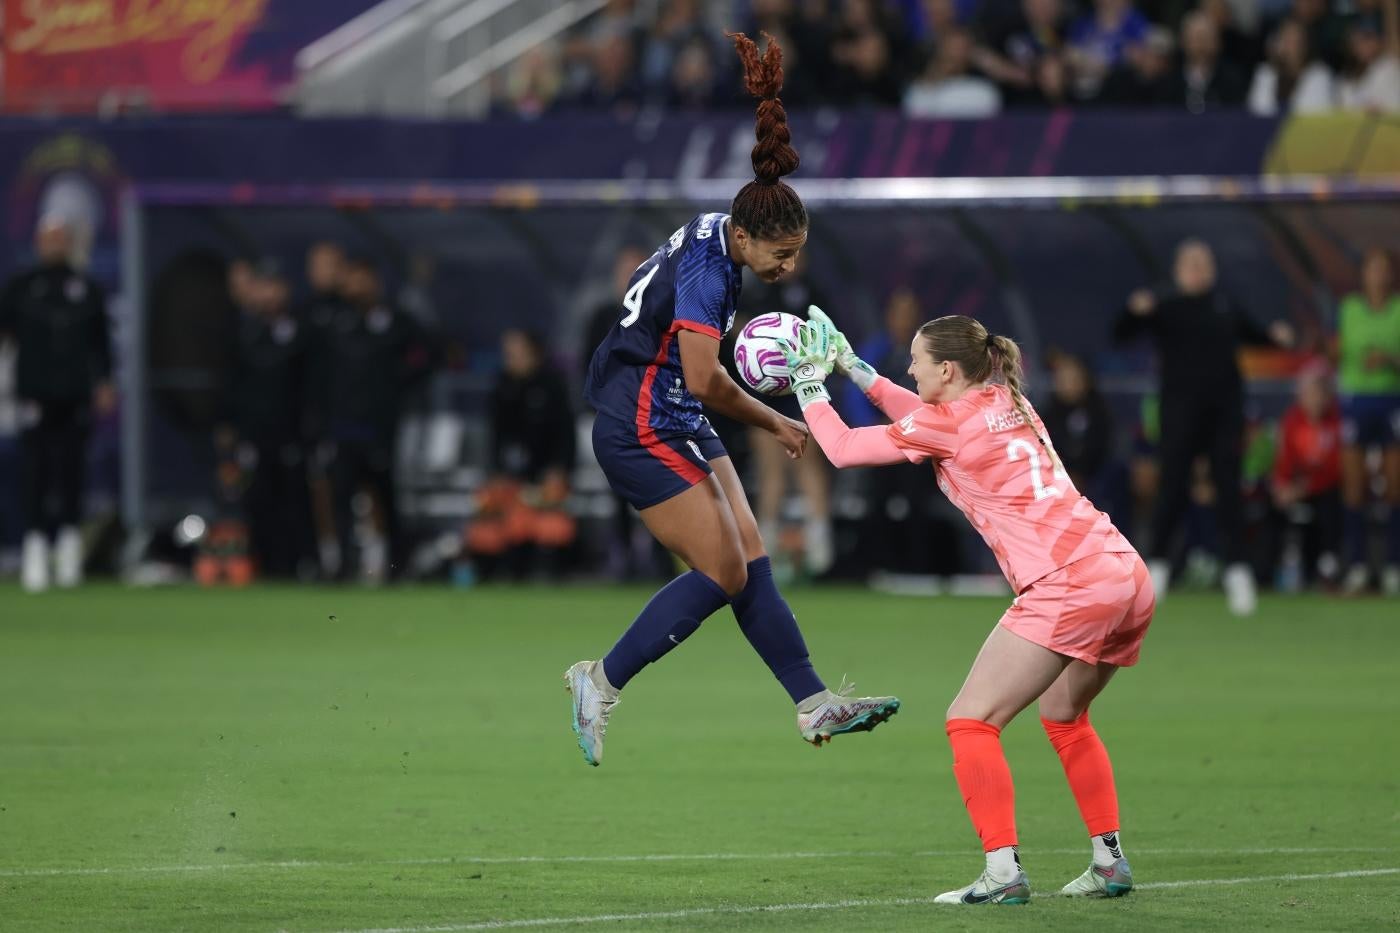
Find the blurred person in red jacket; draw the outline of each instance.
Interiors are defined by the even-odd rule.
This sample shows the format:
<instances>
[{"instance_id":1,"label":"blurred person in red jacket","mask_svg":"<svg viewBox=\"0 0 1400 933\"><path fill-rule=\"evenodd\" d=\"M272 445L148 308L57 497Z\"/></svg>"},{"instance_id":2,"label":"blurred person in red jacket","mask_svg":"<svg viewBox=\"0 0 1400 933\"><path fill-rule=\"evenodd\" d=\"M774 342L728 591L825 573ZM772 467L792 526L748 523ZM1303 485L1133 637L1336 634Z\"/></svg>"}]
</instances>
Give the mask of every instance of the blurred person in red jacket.
<instances>
[{"instance_id":1,"label":"blurred person in red jacket","mask_svg":"<svg viewBox=\"0 0 1400 933\"><path fill-rule=\"evenodd\" d=\"M1301 556L1285 542L1284 575L1300 570L1302 582L1335 579L1340 566L1337 552L1340 542L1341 416L1333 389L1333 374L1325 362L1317 359L1303 368L1297 377L1296 400L1280 421L1278 448L1272 479L1272 494L1282 523L1285 541L1290 537L1301 538Z\"/></svg>"}]
</instances>

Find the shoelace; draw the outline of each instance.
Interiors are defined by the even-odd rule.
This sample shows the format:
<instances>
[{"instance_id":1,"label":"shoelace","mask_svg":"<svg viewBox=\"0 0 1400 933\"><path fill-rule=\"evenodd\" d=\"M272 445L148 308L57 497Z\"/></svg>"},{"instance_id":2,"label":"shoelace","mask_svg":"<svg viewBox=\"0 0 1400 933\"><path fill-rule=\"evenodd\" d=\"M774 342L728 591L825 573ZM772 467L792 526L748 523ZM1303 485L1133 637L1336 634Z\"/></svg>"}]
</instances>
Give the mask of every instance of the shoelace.
<instances>
[{"instance_id":1,"label":"shoelace","mask_svg":"<svg viewBox=\"0 0 1400 933\"><path fill-rule=\"evenodd\" d=\"M840 697L848 697L852 695L856 686L854 682L848 682L847 675L843 673L840 684L834 695Z\"/></svg>"}]
</instances>

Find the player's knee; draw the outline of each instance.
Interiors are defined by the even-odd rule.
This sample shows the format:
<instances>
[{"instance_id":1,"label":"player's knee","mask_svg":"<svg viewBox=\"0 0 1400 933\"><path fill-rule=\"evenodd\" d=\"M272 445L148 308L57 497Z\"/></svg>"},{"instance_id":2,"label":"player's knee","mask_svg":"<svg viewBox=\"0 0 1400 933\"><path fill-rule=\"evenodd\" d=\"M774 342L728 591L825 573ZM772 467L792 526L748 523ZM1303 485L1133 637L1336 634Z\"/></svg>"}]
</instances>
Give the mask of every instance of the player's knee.
<instances>
[{"instance_id":1,"label":"player's knee","mask_svg":"<svg viewBox=\"0 0 1400 933\"><path fill-rule=\"evenodd\" d=\"M743 591L747 583L747 565L741 554L737 553L726 555L717 561L712 571L708 574L724 591L731 598L736 596Z\"/></svg>"},{"instance_id":2,"label":"player's knee","mask_svg":"<svg viewBox=\"0 0 1400 933\"><path fill-rule=\"evenodd\" d=\"M1069 724L1077 720L1083 710L1075 709L1073 705L1067 701L1042 698L1038 704L1038 711L1041 719L1052 723Z\"/></svg>"}]
</instances>

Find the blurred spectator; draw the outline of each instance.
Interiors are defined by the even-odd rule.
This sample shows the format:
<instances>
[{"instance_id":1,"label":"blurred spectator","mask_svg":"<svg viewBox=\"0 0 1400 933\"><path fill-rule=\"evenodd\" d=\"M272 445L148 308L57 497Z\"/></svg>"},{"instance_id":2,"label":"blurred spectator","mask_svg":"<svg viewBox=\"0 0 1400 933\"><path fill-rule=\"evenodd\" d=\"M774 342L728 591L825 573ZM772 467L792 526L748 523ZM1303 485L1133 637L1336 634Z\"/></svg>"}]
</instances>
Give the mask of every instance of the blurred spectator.
<instances>
[{"instance_id":1,"label":"blurred spectator","mask_svg":"<svg viewBox=\"0 0 1400 933\"><path fill-rule=\"evenodd\" d=\"M338 310L343 307L342 288L346 266L346 257L342 247L332 241L318 241L307 250L305 261L305 272L309 293L304 297L296 316L315 329L328 326ZM251 299L245 283L252 270L246 262L236 260L230 267L230 292L235 304L242 309L246 309Z\"/></svg>"},{"instance_id":2,"label":"blurred spectator","mask_svg":"<svg viewBox=\"0 0 1400 933\"><path fill-rule=\"evenodd\" d=\"M356 555L368 577L378 580L393 575L400 550L398 515L394 497L394 454L399 421L407 393L429 374L433 361L431 347L417 322L385 302L379 272L371 260L355 259L348 264L342 289L348 307L323 332L316 334L318 361L310 394L321 454L330 482L339 548L339 575L346 579L354 572ZM356 548L356 503L361 492L367 492L371 506L360 517L376 516L379 535L365 537L365 548Z\"/></svg>"},{"instance_id":3,"label":"blurred spectator","mask_svg":"<svg viewBox=\"0 0 1400 933\"><path fill-rule=\"evenodd\" d=\"M1341 418L1332 390L1332 375L1325 363L1319 361L1305 367L1298 375L1295 402L1285 413L1280 423L1277 455L1271 479L1272 495L1283 530L1282 584L1286 590L1321 578L1334 579L1339 564L1337 550L1340 540Z\"/></svg>"},{"instance_id":4,"label":"blurred spectator","mask_svg":"<svg viewBox=\"0 0 1400 933\"><path fill-rule=\"evenodd\" d=\"M1076 97L1086 100L1094 98L1110 72L1125 62L1128 50L1144 41L1149 25L1145 17L1133 7L1132 0L1094 0L1093 12L1082 17L1074 23L1069 32L1069 60Z\"/></svg>"},{"instance_id":5,"label":"blurred spectator","mask_svg":"<svg viewBox=\"0 0 1400 933\"><path fill-rule=\"evenodd\" d=\"M600 109L628 108L641 102L641 90L635 74L635 44L629 35L617 34L598 40L594 47L591 75L569 103L577 106Z\"/></svg>"},{"instance_id":6,"label":"blurred spectator","mask_svg":"<svg viewBox=\"0 0 1400 933\"><path fill-rule=\"evenodd\" d=\"M1197 8L1208 15L1214 23L1219 34L1222 58L1239 68L1248 68L1261 59L1260 44L1256 36L1258 28L1257 10L1254 6L1254 0L1243 0L1232 5L1231 0L1201 0ZM1240 17L1248 11L1251 20L1241 29Z\"/></svg>"},{"instance_id":7,"label":"blurred spectator","mask_svg":"<svg viewBox=\"0 0 1400 933\"><path fill-rule=\"evenodd\" d=\"M1296 19L1288 18L1278 26L1268 45L1269 58L1256 69L1248 97L1249 110L1259 116L1272 116L1282 113L1302 114L1322 112L1333 108L1335 98L1334 79L1331 71L1324 63L1311 59L1307 30Z\"/></svg>"},{"instance_id":8,"label":"blurred spectator","mask_svg":"<svg viewBox=\"0 0 1400 933\"><path fill-rule=\"evenodd\" d=\"M713 39L700 15L699 0L667 0L643 42L638 66L641 85L647 97L654 100L665 100L676 88L672 81L677 62L686 48L697 40L705 51Z\"/></svg>"},{"instance_id":9,"label":"blurred spectator","mask_svg":"<svg viewBox=\"0 0 1400 933\"><path fill-rule=\"evenodd\" d=\"M636 66L640 35L633 0L608 0L602 12L586 22L582 33L568 41L564 46L563 59L567 69L565 95L571 105L601 108L633 105L639 101L641 92Z\"/></svg>"},{"instance_id":10,"label":"blurred spectator","mask_svg":"<svg viewBox=\"0 0 1400 933\"><path fill-rule=\"evenodd\" d=\"M941 33L937 41L937 53L918 80L909 86L903 101L904 113L916 117L939 117L970 118L991 116L1000 110L1000 95L995 84L987 78L973 75L970 71L974 48L970 34L960 28Z\"/></svg>"},{"instance_id":11,"label":"blurred spectator","mask_svg":"<svg viewBox=\"0 0 1400 933\"><path fill-rule=\"evenodd\" d=\"M1041 63L1045 58L1059 55L1065 45L1066 21L1060 0L1022 0L1018 15L1008 25L994 26L988 30L988 41L974 50L973 61L980 72L997 83L1008 105L1038 102L1047 97L1041 78ZM941 0L948 9L952 8L950 0ZM1052 79L1052 84L1064 84Z\"/></svg>"},{"instance_id":12,"label":"blurred spectator","mask_svg":"<svg viewBox=\"0 0 1400 933\"><path fill-rule=\"evenodd\" d=\"M893 573L925 575L954 572L963 566L959 558L960 538L948 519L947 502L928 479L926 466L911 464L863 472L861 492L869 507L859 540L870 543L860 556L876 569ZM882 329L859 343L858 355L894 382L912 391L916 386L908 373L911 343L924 318L918 297L910 289L901 287L892 292L886 303ZM850 425L886 424L887 420L853 384L847 383L842 403Z\"/></svg>"},{"instance_id":13,"label":"blurred spectator","mask_svg":"<svg viewBox=\"0 0 1400 933\"><path fill-rule=\"evenodd\" d=\"M897 23L891 22L879 0L840 0L829 54L834 65L830 89L836 102L847 105L861 104L898 105L903 95L906 52L903 35Z\"/></svg>"},{"instance_id":14,"label":"blurred spectator","mask_svg":"<svg viewBox=\"0 0 1400 933\"><path fill-rule=\"evenodd\" d=\"M1291 346L1293 329L1281 321L1263 329L1216 288L1215 254L1203 241L1193 239L1184 241L1177 249L1171 289L1140 289L1131 295L1114 328L1118 340L1146 334L1154 341L1159 357L1161 376L1161 488L1153 519L1150 566L1160 600L1167 592L1174 538L1189 496L1192 464L1198 454L1209 456L1226 571L1224 579L1232 613L1250 615L1255 607L1254 580L1245 563L1243 516L1240 494L1241 444L1244 427L1244 390L1236 354L1242 344Z\"/></svg>"},{"instance_id":15,"label":"blurred spectator","mask_svg":"<svg viewBox=\"0 0 1400 933\"><path fill-rule=\"evenodd\" d=\"M1182 61L1169 82L1167 103L1197 114L1226 107L1239 107L1246 95L1246 78L1233 64L1222 59L1220 33L1215 21L1209 14L1198 10L1183 18L1181 28L1181 45Z\"/></svg>"},{"instance_id":16,"label":"blurred spectator","mask_svg":"<svg viewBox=\"0 0 1400 933\"><path fill-rule=\"evenodd\" d=\"M909 349L916 331L922 323L920 305L914 293L906 288L899 288L892 293L887 302L883 319L883 328L862 341L856 349L858 354L880 372L899 384L914 388L911 377L906 373L909 363ZM885 423L884 417L853 382L846 381L842 408L848 422L853 426L866 426Z\"/></svg>"},{"instance_id":17,"label":"blurred spectator","mask_svg":"<svg viewBox=\"0 0 1400 933\"><path fill-rule=\"evenodd\" d=\"M609 487L608 491L614 501L612 539L609 543L608 560L610 575L620 578L651 578L656 567L664 566L669 580L669 555L645 529L630 504ZM577 383L581 384L582 376L588 370L593 354L622 316L621 303L632 274L649 257L650 252L638 246L625 246L618 254L613 267L611 287L608 297L597 305L586 322L580 356Z\"/></svg>"},{"instance_id":18,"label":"blurred spectator","mask_svg":"<svg viewBox=\"0 0 1400 933\"><path fill-rule=\"evenodd\" d=\"M510 67L507 72L499 105L508 112L527 119L540 117L552 109L564 90L564 76L560 52L555 43L547 42L532 47L523 53Z\"/></svg>"},{"instance_id":19,"label":"blurred spectator","mask_svg":"<svg viewBox=\"0 0 1400 933\"><path fill-rule=\"evenodd\" d=\"M1387 114L1400 114L1400 0L1381 0L1381 16L1367 15L1354 18L1346 34L1347 68L1339 86L1339 104L1344 109Z\"/></svg>"},{"instance_id":20,"label":"blurred spectator","mask_svg":"<svg viewBox=\"0 0 1400 933\"><path fill-rule=\"evenodd\" d=\"M1035 72L1035 85L1031 96L1025 99L1025 103L1033 103L1040 106L1053 108L1067 106L1072 102L1069 66L1062 55L1046 55L1037 60Z\"/></svg>"},{"instance_id":21,"label":"blurred spectator","mask_svg":"<svg viewBox=\"0 0 1400 933\"><path fill-rule=\"evenodd\" d=\"M1387 565L1382 575L1383 590L1392 595L1400 594L1400 294L1395 288L1392 261L1386 250L1370 249L1362 260L1361 292L1346 296L1339 309L1338 356L1343 419L1342 484L1344 506L1345 559L1348 567L1344 588L1353 594L1365 588L1370 578L1367 521L1368 478L1367 451L1373 448L1381 448L1387 502L1383 507L1387 529Z\"/></svg>"},{"instance_id":22,"label":"blurred spectator","mask_svg":"<svg viewBox=\"0 0 1400 933\"><path fill-rule=\"evenodd\" d=\"M310 332L309 326L290 312L290 292L285 281L273 275L253 279L249 303L241 307L236 358L229 382L226 409L227 425L219 434L220 447L236 449L236 460L247 479L241 498L244 515L250 527L251 551L262 575L289 578L303 569L299 565L312 554L303 417Z\"/></svg>"},{"instance_id":23,"label":"blurred spectator","mask_svg":"<svg viewBox=\"0 0 1400 933\"><path fill-rule=\"evenodd\" d=\"M781 568L787 555L800 552L803 571L815 577L828 572L835 558L830 499L831 476L829 463L819 449L809 448L800 459L791 459L770 433L750 426L744 426L758 484L753 504L760 535ZM827 307L826 299L810 276L811 251L800 252L794 273L771 285L760 282L744 289L740 305L740 315L749 320L761 313L784 312L806 319L808 306ZM800 545L783 533L785 525L783 512L790 486L798 492L802 522ZM762 398L765 402L790 418L800 418L800 408L792 396Z\"/></svg>"},{"instance_id":24,"label":"blurred spectator","mask_svg":"<svg viewBox=\"0 0 1400 933\"><path fill-rule=\"evenodd\" d=\"M674 60L665 99L668 106L674 109L699 109L713 105L721 98L720 73L712 43L703 38L697 36L689 39L680 49Z\"/></svg>"},{"instance_id":25,"label":"blurred spectator","mask_svg":"<svg viewBox=\"0 0 1400 933\"><path fill-rule=\"evenodd\" d=\"M828 97L834 73L830 55L830 40L831 26L825 0L752 0L746 33L756 38L760 32L767 32L779 41L784 51L784 74L783 99L789 106L806 104Z\"/></svg>"},{"instance_id":26,"label":"blurred spectator","mask_svg":"<svg viewBox=\"0 0 1400 933\"><path fill-rule=\"evenodd\" d=\"M1335 71L1345 65L1345 21L1331 12L1327 0L1293 0L1289 16L1299 22L1307 31L1309 48L1315 56L1323 61Z\"/></svg>"},{"instance_id":27,"label":"blurred spectator","mask_svg":"<svg viewBox=\"0 0 1400 933\"><path fill-rule=\"evenodd\" d=\"M21 437L21 493L25 510L21 578L25 590L36 593L49 587L52 555L52 579L63 588L81 583L83 558L79 524L82 514L88 439L94 414L106 415L115 409L116 395L111 380L111 352L105 293L96 281L74 267L71 259L74 243L71 222L58 214L41 217L35 234L36 265L12 278L0 292L0 334L9 335L17 349L15 388Z\"/></svg>"},{"instance_id":28,"label":"blurred spectator","mask_svg":"<svg viewBox=\"0 0 1400 933\"><path fill-rule=\"evenodd\" d=\"M1103 500L1098 493L1113 450L1114 432L1113 418L1094 381L1093 375L1084 360L1071 354L1056 353L1051 360L1052 398L1041 410L1044 423L1060 461L1077 488L1097 501Z\"/></svg>"},{"instance_id":29,"label":"blurred spectator","mask_svg":"<svg viewBox=\"0 0 1400 933\"><path fill-rule=\"evenodd\" d=\"M493 479L479 492L479 512L467 531L467 545L485 578L502 568L518 578L533 572L554 576L563 570L562 555L575 539L575 521L566 509L575 461L575 423L568 388L558 373L546 365L544 344L536 334L514 329L505 331L501 339L503 370L493 393L491 407Z\"/></svg>"},{"instance_id":30,"label":"blurred spectator","mask_svg":"<svg viewBox=\"0 0 1400 933\"><path fill-rule=\"evenodd\" d=\"M1097 101L1104 105L1126 107L1177 104L1179 95L1184 93L1178 86L1179 74L1175 73L1174 40L1170 32L1163 27L1152 26L1141 43L1126 50L1124 65L1113 70L1105 81Z\"/></svg>"}]
</instances>

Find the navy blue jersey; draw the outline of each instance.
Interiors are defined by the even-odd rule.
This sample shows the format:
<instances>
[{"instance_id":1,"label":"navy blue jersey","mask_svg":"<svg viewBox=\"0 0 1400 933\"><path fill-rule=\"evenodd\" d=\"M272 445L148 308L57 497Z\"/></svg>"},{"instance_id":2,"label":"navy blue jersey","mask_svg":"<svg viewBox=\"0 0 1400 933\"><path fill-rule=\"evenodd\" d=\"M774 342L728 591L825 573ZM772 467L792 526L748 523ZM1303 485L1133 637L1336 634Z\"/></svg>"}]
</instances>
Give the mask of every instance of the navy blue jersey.
<instances>
[{"instance_id":1,"label":"navy blue jersey","mask_svg":"<svg viewBox=\"0 0 1400 933\"><path fill-rule=\"evenodd\" d=\"M598 412L635 424L644 443L658 433L695 433L702 425L702 405L685 387L677 334L685 329L720 339L732 326L741 286L741 267L728 256L729 215L720 213L701 214L680 229L632 274L619 319L595 351L587 374L585 397Z\"/></svg>"}]
</instances>

